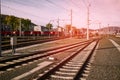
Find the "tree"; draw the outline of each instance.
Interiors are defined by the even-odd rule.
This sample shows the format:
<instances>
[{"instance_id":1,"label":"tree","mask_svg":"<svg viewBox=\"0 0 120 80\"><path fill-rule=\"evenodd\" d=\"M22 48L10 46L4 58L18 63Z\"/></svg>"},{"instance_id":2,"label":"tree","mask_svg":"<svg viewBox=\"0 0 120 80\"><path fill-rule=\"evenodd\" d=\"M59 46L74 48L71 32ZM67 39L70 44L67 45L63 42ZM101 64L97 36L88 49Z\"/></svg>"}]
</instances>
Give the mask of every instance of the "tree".
<instances>
[{"instance_id":1,"label":"tree","mask_svg":"<svg viewBox=\"0 0 120 80\"><path fill-rule=\"evenodd\" d=\"M49 23L47 24L46 25L47 29L50 31L53 27L54 26L50 23Z\"/></svg>"},{"instance_id":2,"label":"tree","mask_svg":"<svg viewBox=\"0 0 120 80\"><path fill-rule=\"evenodd\" d=\"M12 31L17 30L18 30L19 26L19 22L18 18L17 18L13 16L6 16L5 21L5 22L9 27L10 25L10 27Z\"/></svg>"},{"instance_id":3,"label":"tree","mask_svg":"<svg viewBox=\"0 0 120 80\"><path fill-rule=\"evenodd\" d=\"M21 26L23 31L29 31L30 30L31 20L22 18L14 17L16 16L6 15L2 15L1 20L2 25L4 30L6 26L10 28L9 29L12 31L16 31L19 30L20 24Z\"/></svg>"},{"instance_id":4,"label":"tree","mask_svg":"<svg viewBox=\"0 0 120 80\"><path fill-rule=\"evenodd\" d=\"M6 16L4 15L0 15L1 19L0 20L1 20L1 24L4 25L6 24L5 19Z\"/></svg>"},{"instance_id":5,"label":"tree","mask_svg":"<svg viewBox=\"0 0 120 80\"><path fill-rule=\"evenodd\" d=\"M18 18L14 17L13 21L14 19L13 23L14 21L13 25L15 31L16 29L16 31L20 29L19 28L20 22Z\"/></svg>"},{"instance_id":6,"label":"tree","mask_svg":"<svg viewBox=\"0 0 120 80\"><path fill-rule=\"evenodd\" d=\"M24 31L29 31L31 29L29 28L31 24L31 20L27 19L21 19L22 29Z\"/></svg>"}]
</instances>

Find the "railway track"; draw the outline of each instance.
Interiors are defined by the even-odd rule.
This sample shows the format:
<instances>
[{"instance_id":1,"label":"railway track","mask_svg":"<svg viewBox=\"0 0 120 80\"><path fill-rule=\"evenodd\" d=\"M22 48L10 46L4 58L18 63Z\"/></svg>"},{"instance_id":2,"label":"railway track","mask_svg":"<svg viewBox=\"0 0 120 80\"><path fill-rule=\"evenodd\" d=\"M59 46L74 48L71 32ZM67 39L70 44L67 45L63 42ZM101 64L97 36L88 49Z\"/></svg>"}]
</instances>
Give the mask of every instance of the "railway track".
<instances>
[{"instance_id":1,"label":"railway track","mask_svg":"<svg viewBox=\"0 0 120 80\"><path fill-rule=\"evenodd\" d=\"M71 57L64 58L61 62L61 60L57 62L50 63L51 67L52 68L56 66L57 66L58 69L58 66L62 64L62 65L67 62L68 62L67 60L72 58L76 56L78 53L76 53L80 51L88 45L94 41L96 40L90 40L88 41L87 41L76 43L70 45L66 45L59 47L58 47L51 49L40 51L38 51L34 53L26 55L20 56L14 57L16 58L11 58L3 60L0 61L0 75L4 76L3 75L7 72L8 74L10 70L11 72L19 68L24 66L22 65L30 65L32 63L36 63L37 60L38 63L37 63L39 66L39 61L42 59L43 59L42 61L52 55L58 54L59 53L64 52L70 49L73 49L77 47L83 46L85 47L80 48L80 50L77 50L77 52L73 54L71 55L69 56ZM37 72L34 73L34 74L36 77L30 79L31 80L35 78L39 80L45 80L43 79L47 77L48 79L50 78L51 80L51 77L47 75L52 72L51 71L51 70L56 71L56 69L51 69L50 72L46 73L45 72L45 76L38 76ZM20 74L18 75L14 75L14 77L7 76L10 77L5 79L19 80L25 80L23 79L16 79ZM27 74L29 73L29 71L26 70L24 71L22 71L21 74L25 73L26 71L28 72ZM4 78L1 77L1 80L4 80ZM44 66L47 67L47 66L48 65ZM31 72L33 71L30 71L30 72L32 74ZM61 72L56 72L59 73ZM28 80L28 79L24 79L27 80ZM44 62L43 64L45 64ZM31 69L33 68L29 69L32 70ZM19 72L18 70L17 72ZM58 63L59 62L61 63ZM39 70L39 67L38 68Z\"/></svg>"},{"instance_id":2,"label":"railway track","mask_svg":"<svg viewBox=\"0 0 120 80\"><path fill-rule=\"evenodd\" d=\"M91 44L87 45L84 47L71 54L69 57L67 57L60 62L56 65L51 68L45 72L41 74L38 74L40 75L36 78L32 80L82 80L83 77L85 77L84 73L87 72L87 73L90 72L86 70L89 70L91 57L93 56L93 53L98 43L98 39L97 41L93 41Z\"/></svg>"},{"instance_id":3,"label":"railway track","mask_svg":"<svg viewBox=\"0 0 120 80\"><path fill-rule=\"evenodd\" d=\"M77 47L88 43L92 41L90 40L91 41L86 41L73 44L69 45L61 46L62 47L57 47L53 49L44 50L42 51L38 51L34 53L25 55L19 56L12 58L4 59L0 61L0 71L4 71L10 68L14 68L16 66L21 65L25 63L32 62L33 60L37 60L41 58L49 56L55 54L59 52L62 52L66 50L71 49L75 47Z\"/></svg>"},{"instance_id":4,"label":"railway track","mask_svg":"<svg viewBox=\"0 0 120 80\"><path fill-rule=\"evenodd\" d=\"M40 43L47 42L55 40L58 40L60 38L46 38L42 39L43 38L40 39L36 39L38 40L32 39L19 39L17 42L16 48L21 47L27 46ZM1 46L3 51L11 49L10 40L8 41L2 41L2 46Z\"/></svg>"}]
</instances>

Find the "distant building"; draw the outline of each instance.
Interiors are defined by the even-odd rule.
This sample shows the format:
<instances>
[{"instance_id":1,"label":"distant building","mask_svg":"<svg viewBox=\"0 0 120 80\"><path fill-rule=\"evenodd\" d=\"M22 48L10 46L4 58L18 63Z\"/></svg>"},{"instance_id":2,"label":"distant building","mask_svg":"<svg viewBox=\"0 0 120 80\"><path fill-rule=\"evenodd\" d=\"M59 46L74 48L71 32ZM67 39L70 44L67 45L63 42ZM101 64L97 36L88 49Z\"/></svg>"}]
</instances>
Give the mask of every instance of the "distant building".
<instances>
[{"instance_id":1,"label":"distant building","mask_svg":"<svg viewBox=\"0 0 120 80\"><path fill-rule=\"evenodd\" d=\"M40 26L34 26L34 31L37 31L44 32L49 30L44 26L38 25Z\"/></svg>"},{"instance_id":2,"label":"distant building","mask_svg":"<svg viewBox=\"0 0 120 80\"><path fill-rule=\"evenodd\" d=\"M108 26L110 27L106 27L99 30L97 31L100 31L101 34L115 34L120 33L120 27L114 26Z\"/></svg>"}]
</instances>

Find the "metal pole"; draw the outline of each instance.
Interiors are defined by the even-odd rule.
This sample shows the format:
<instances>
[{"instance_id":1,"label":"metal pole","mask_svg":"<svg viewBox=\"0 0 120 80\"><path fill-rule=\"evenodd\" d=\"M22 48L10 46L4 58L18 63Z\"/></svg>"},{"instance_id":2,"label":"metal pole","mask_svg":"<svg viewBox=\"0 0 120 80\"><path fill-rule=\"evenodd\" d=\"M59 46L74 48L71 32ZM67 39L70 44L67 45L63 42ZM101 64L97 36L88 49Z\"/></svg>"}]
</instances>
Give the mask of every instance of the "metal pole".
<instances>
[{"instance_id":1,"label":"metal pole","mask_svg":"<svg viewBox=\"0 0 120 80\"><path fill-rule=\"evenodd\" d=\"M10 38L10 42L12 47L12 54L15 54L15 48L17 44L17 38L15 36Z\"/></svg>"},{"instance_id":2,"label":"metal pole","mask_svg":"<svg viewBox=\"0 0 120 80\"><path fill-rule=\"evenodd\" d=\"M59 36L59 16L58 18L58 22L57 20L58 25L57 29L58 27L58 38Z\"/></svg>"},{"instance_id":3,"label":"metal pole","mask_svg":"<svg viewBox=\"0 0 120 80\"><path fill-rule=\"evenodd\" d=\"M1 50L2 42L2 38L1 34L2 30L1 32L2 23L1 23L0 24L0 58L2 55L2 48ZM0 23L1 21L1 20L0 18Z\"/></svg>"},{"instance_id":4,"label":"metal pole","mask_svg":"<svg viewBox=\"0 0 120 80\"><path fill-rule=\"evenodd\" d=\"M109 32L110 34L109 27L109 23L108 26L108 38L109 36Z\"/></svg>"},{"instance_id":5,"label":"metal pole","mask_svg":"<svg viewBox=\"0 0 120 80\"><path fill-rule=\"evenodd\" d=\"M71 10L71 28L72 26L72 8Z\"/></svg>"},{"instance_id":6,"label":"metal pole","mask_svg":"<svg viewBox=\"0 0 120 80\"><path fill-rule=\"evenodd\" d=\"M50 21L49 23L49 39L50 37Z\"/></svg>"},{"instance_id":7,"label":"metal pole","mask_svg":"<svg viewBox=\"0 0 120 80\"><path fill-rule=\"evenodd\" d=\"M19 25L20 23L19 28L19 35L21 38L21 20L20 18L20 22Z\"/></svg>"},{"instance_id":8,"label":"metal pole","mask_svg":"<svg viewBox=\"0 0 120 80\"><path fill-rule=\"evenodd\" d=\"M2 43L2 38L1 34L2 30L1 31L2 25L1 21L2 22L0 18L0 57L2 56L2 47L1 49ZM1 4L1 0L0 1L0 6ZM0 16L1 18L1 14ZM1 12L1 11L0 10L0 12Z\"/></svg>"},{"instance_id":9,"label":"metal pole","mask_svg":"<svg viewBox=\"0 0 120 80\"><path fill-rule=\"evenodd\" d=\"M49 23L49 30L50 32L50 26L51 22L54 22L54 20L50 20ZM49 39L51 35L50 34L52 33L49 32Z\"/></svg>"},{"instance_id":10,"label":"metal pole","mask_svg":"<svg viewBox=\"0 0 120 80\"><path fill-rule=\"evenodd\" d=\"M101 33L101 23L99 21L99 36Z\"/></svg>"},{"instance_id":11,"label":"metal pole","mask_svg":"<svg viewBox=\"0 0 120 80\"><path fill-rule=\"evenodd\" d=\"M70 27L71 34L71 38L72 36L72 8L71 11L71 29Z\"/></svg>"},{"instance_id":12,"label":"metal pole","mask_svg":"<svg viewBox=\"0 0 120 80\"><path fill-rule=\"evenodd\" d=\"M109 23L108 25L108 34L110 34Z\"/></svg>"},{"instance_id":13,"label":"metal pole","mask_svg":"<svg viewBox=\"0 0 120 80\"><path fill-rule=\"evenodd\" d=\"M15 45L12 45L12 53L14 56L15 52Z\"/></svg>"},{"instance_id":14,"label":"metal pole","mask_svg":"<svg viewBox=\"0 0 120 80\"><path fill-rule=\"evenodd\" d=\"M58 17L57 24L58 22L58 27L56 28L59 28L59 19Z\"/></svg>"},{"instance_id":15,"label":"metal pole","mask_svg":"<svg viewBox=\"0 0 120 80\"><path fill-rule=\"evenodd\" d=\"M87 10L87 40L89 40L89 11L90 3L88 3Z\"/></svg>"}]
</instances>

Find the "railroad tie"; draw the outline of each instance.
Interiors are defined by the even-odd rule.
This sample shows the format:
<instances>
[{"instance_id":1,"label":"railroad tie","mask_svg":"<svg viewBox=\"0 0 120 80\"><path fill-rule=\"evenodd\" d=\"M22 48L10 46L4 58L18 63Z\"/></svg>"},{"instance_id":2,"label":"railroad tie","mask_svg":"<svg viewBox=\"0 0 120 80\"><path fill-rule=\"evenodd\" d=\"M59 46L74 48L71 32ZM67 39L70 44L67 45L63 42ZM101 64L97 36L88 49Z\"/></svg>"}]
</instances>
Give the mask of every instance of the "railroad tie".
<instances>
[{"instance_id":1,"label":"railroad tie","mask_svg":"<svg viewBox=\"0 0 120 80\"><path fill-rule=\"evenodd\" d=\"M73 72L69 73L64 72L60 71L56 71L55 74L60 75L64 75L71 76L75 76L77 74Z\"/></svg>"},{"instance_id":2,"label":"railroad tie","mask_svg":"<svg viewBox=\"0 0 120 80\"><path fill-rule=\"evenodd\" d=\"M56 75L51 75L51 78L55 78L57 80L57 79L60 80L58 79L69 80L73 80L73 77L69 77Z\"/></svg>"},{"instance_id":3,"label":"railroad tie","mask_svg":"<svg viewBox=\"0 0 120 80\"><path fill-rule=\"evenodd\" d=\"M59 70L61 71L70 72L77 72L78 70L71 69L73 70L69 69L60 68Z\"/></svg>"}]
</instances>

